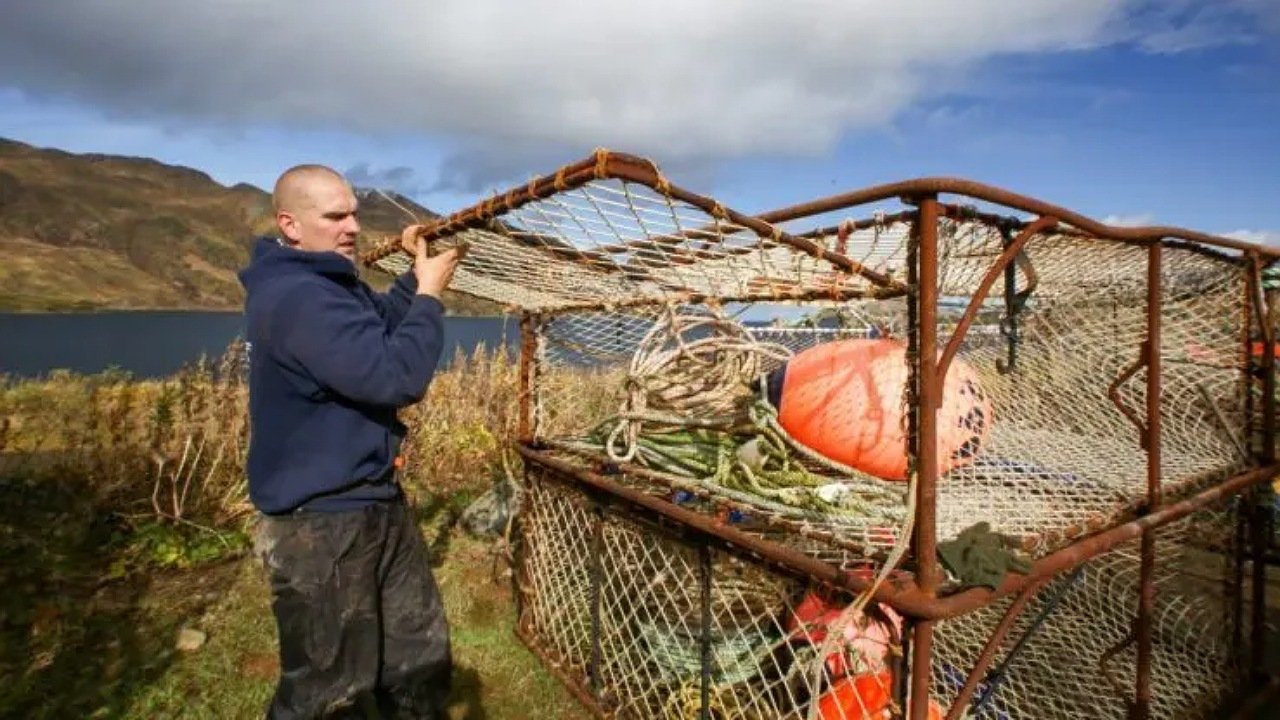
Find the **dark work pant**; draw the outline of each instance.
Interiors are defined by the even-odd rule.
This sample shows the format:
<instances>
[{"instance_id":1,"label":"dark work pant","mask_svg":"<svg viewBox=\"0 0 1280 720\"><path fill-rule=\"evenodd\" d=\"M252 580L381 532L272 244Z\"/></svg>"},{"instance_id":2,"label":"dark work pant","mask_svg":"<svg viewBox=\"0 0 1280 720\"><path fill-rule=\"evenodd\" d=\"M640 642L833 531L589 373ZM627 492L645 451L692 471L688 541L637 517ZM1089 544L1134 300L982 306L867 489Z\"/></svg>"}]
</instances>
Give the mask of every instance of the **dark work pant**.
<instances>
[{"instance_id":1,"label":"dark work pant","mask_svg":"<svg viewBox=\"0 0 1280 720\"><path fill-rule=\"evenodd\" d=\"M443 718L449 691L451 660L447 624L437 586L430 570L425 544L406 504L401 499L346 512L300 512L285 516L263 516L258 534L259 550L268 571L279 637L281 676L267 716L274 719L363 717L375 707L384 718Z\"/></svg>"}]
</instances>

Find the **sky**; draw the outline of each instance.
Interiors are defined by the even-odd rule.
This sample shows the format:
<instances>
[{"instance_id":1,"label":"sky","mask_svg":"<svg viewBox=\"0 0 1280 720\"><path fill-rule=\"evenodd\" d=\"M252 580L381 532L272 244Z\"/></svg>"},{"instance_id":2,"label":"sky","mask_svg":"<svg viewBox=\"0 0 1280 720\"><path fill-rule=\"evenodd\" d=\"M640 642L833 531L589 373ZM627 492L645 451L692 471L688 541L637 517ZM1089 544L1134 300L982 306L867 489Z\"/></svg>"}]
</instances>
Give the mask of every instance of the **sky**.
<instances>
[{"instance_id":1,"label":"sky","mask_svg":"<svg viewBox=\"0 0 1280 720\"><path fill-rule=\"evenodd\" d=\"M751 214L872 184L928 175L960 176L1005 187L1118 224L1172 224L1280 245L1280 0L643 0L522 0L344 1L167 0L0 0L0 137L64 150L145 156L200 169L227 185L243 181L268 189L280 171L301 161L331 164L357 184L402 192L437 212L448 213L605 147L653 158L672 182Z\"/></svg>"}]
</instances>

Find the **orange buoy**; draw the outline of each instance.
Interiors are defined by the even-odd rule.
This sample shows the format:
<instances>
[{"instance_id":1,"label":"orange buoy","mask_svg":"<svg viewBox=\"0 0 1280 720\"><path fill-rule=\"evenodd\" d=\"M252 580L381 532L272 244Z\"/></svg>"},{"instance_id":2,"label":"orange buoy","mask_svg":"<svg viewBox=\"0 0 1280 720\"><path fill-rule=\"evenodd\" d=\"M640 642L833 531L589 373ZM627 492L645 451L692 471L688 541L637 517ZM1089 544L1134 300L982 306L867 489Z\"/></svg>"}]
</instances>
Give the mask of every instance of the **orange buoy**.
<instances>
[{"instance_id":1,"label":"orange buoy","mask_svg":"<svg viewBox=\"0 0 1280 720\"><path fill-rule=\"evenodd\" d=\"M798 442L831 459L883 479L904 480L907 468L905 426L902 414L903 391L908 375L904 342L892 339L850 339L821 344L800 352L769 378L769 395L777 409L779 423ZM941 473L968 464L981 448L989 432L993 416L991 403L981 386L975 371L959 359L954 359L945 378L938 418L937 448Z\"/></svg>"},{"instance_id":2,"label":"orange buoy","mask_svg":"<svg viewBox=\"0 0 1280 720\"><path fill-rule=\"evenodd\" d=\"M849 673L853 667L882 667L888 664L890 651L902 634L903 619L888 605L874 604L844 621L842 642L824 661L831 676L842 676ZM825 643L833 625L838 623L845 609L842 605L830 602L821 594L810 591L794 609L784 626L793 640L818 646Z\"/></svg>"},{"instance_id":3,"label":"orange buoy","mask_svg":"<svg viewBox=\"0 0 1280 720\"><path fill-rule=\"evenodd\" d=\"M878 673L866 673L851 677L844 677L832 684L831 689L819 698L817 716L823 720L861 720L865 718L882 718L890 704L890 694L892 687L892 675L888 670Z\"/></svg>"},{"instance_id":4,"label":"orange buoy","mask_svg":"<svg viewBox=\"0 0 1280 720\"><path fill-rule=\"evenodd\" d=\"M842 678L833 683L830 690L818 699L817 717L823 720L882 720L890 717L892 675L888 670L877 673L866 673L855 676ZM930 698L927 715L930 720L943 720L942 706Z\"/></svg>"},{"instance_id":5,"label":"orange buoy","mask_svg":"<svg viewBox=\"0 0 1280 720\"><path fill-rule=\"evenodd\" d=\"M1251 354L1255 357L1260 357L1263 355L1265 347L1265 343L1261 341L1253 341L1251 344ZM1280 343L1276 343L1274 347L1276 356L1280 357Z\"/></svg>"}]
</instances>

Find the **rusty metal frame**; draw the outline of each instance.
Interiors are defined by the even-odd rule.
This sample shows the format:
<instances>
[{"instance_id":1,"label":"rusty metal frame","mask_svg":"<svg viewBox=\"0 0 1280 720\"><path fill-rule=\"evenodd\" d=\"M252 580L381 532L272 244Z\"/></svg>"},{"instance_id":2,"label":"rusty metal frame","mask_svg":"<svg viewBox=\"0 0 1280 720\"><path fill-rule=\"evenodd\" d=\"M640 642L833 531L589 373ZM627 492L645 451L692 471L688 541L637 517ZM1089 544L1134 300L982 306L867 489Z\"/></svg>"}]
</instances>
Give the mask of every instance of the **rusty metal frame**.
<instances>
[{"instance_id":1,"label":"rusty metal frame","mask_svg":"<svg viewBox=\"0 0 1280 720\"><path fill-rule=\"evenodd\" d=\"M1005 638L1012 629L1028 604L1051 579L1046 577L1036 580L1023 588L1004 614L981 651L969 673L964 684L947 713L945 720L958 720L965 712L966 708L987 670L1001 648Z\"/></svg>"},{"instance_id":2,"label":"rusty metal frame","mask_svg":"<svg viewBox=\"0 0 1280 720\"><path fill-rule=\"evenodd\" d=\"M1142 446L1147 454L1147 512L1162 505L1161 469L1161 440L1162 358L1161 354L1162 306L1162 245L1155 243L1148 247L1147 310L1147 336L1144 343L1146 374L1146 416ZM1141 536L1139 598L1135 631L1137 646L1137 664L1135 696L1131 717L1144 719L1150 716L1151 701L1152 622L1155 600L1155 533L1145 532Z\"/></svg>"},{"instance_id":3,"label":"rusty metal frame","mask_svg":"<svg viewBox=\"0 0 1280 720\"><path fill-rule=\"evenodd\" d=\"M1151 535L1153 531L1227 497L1235 496L1274 477L1280 470L1279 464L1246 472L1183 501L1164 505L1159 509L1064 548L1035 562L1027 575L1009 575L997 590L973 588L941 597L924 594L911 578L897 578L875 592L872 599L888 604L916 620L935 621L953 617L984 607L1003 597L1016 594L1015 604L1024 604L1050 580L1123 543ZM606 475L581 468L546 451L519 444L517 448L528 466L540 468L543 477L590 495L604 493L616 499L629 515L683 528L694 545L701 545L774 568L779 573L798 579L821 582L836 589L858 594L869 590L870 581L782 545L751 535L730 525L620 483L617 475ZM559 678L569 684L585 705L604 717L603 707L581 680L565 674L545 652L539 651ZM534 638L523 614L519 630L526 643ZM988 642L993 655L1003 638L994 635ZM969 677L976 683L978 667ZM1010 626L1015 618L1006 619Z\"/></svg>"},{"instance_id":4,"label":"rusty metal frame","mask_svg":"<svg viewBox=\"0 0 1280 720\"><path fill-rule=\"evenodd\" d=\"M1108 225L1068 209L993 186L965 179L942 177L929 177L874 186L763 213L756 217L766 223L779 223L894 198L910 198L946 194L963 196L1038 216L1051 216L1095 238L1143 244L1177 240L1244 252L1253 252L1270 259L1280 258L1280 248L1273 248L1174 226L1118 226Z\"/></svg>"},{"instance_id":5,"label":"rusty metal frame","mask_svg":"<svg viewBox=\"0 0 1280 720\"><path fill-rule=\"evenodd\" d=\"M427 226L423 238L441 238L465 229L484 225L511 208L607 177L641 183L757 234L762 240L787 245L871 281L876 290L851 297L908 295L916 316L912 375L916 392L913 427L918 496L913 545L916 572L896 574L872 594L874 600L894 607L911 621L909 705L912 720L927 717L933 623L972 611L1008 596L1017 596L988 641L948 716L957 718L1013 624L1036 593L1057 576L1123 543L1139 540L1141 570L1133 637L1139 655L1129 705L1132 718L1148 718L1151 707L1151 659L1156 529L1224 499L1248 494L1280 473L1276 459L1275 354L1274 306L1262 290L1260 275L1263 264L1280 258L1280 250L1174 227L1111 227L1069 210L994 187L952 178L928 178L877 186L750 217L725 209L714 200L672 187L650 162L635 157L601 151L587 160ZM1138 358L1107 391L1138 429L1139 441L1147 456L1146 496L1105 526L1084 528L1084 535L1035 561L1027 575L1011 574L995 589L969 588L939 596L940 573L936 558L937 409L946 372L997 278L1037 234L1093 237L1147 248L1146 309L1147 331ZM1169 502L1161 478L1161 350L1162 264L1164 247L1192 250L1239 266L1246 281L1244 344L1246 357L1254 325L1265 346L1257 368L1245 367L1243 385L1254 385L1250 370L1257 370L1263 390L1260 407L1251 408L1261 440L1253 468ZM673 521L711 548L762 561L780 571L858 594L871 590L870 580L623 484L617 476L593 471L537 445L530 400L538 391L534 377L535 319L527 314L522 322L519 451L528 465L538 465L560 480L594 493L605 493L636 514ZM895 197L916 208L892 216L893 222L912 221L913 281L903 286L813 241L833 231L827 228L787 235L773 225ZM939 356L937 321L939 255L937 229L941 217L1008 223L1021 231L990 266ZM1249 656L1256 668L1265 648L1262 636L1264 548L1259 541L1260 518L1253 507L1244 515L1251 532L1253 594ZM1036 216L1027 222L941 202L940 194L960 195ZM1146 403L1142 414L1121 404L1118 387L1142 368L1146 369ZM552 665L589 708L604 712L597 699ZM517 631L543 658L531 630L522 624ZM885 219L848 221L847 230L873 226ZM688 294L686 302L712 302L725 299ZM830 294L796 295L791 300L832 299ZM585 304L552 312L603 309ZM1232 630L1239 638L1244 624L1237 618Z\"/></svg>"},{"instance_id":6,"label":"rusty metal frame","mask_svg":"<svg viewBox=\"0 0 1280 720\"><path fill-rule=\"evenodd\" d=\"M1257 253L1249 253L1249 285L1260 335L1263 345L1261 362L1258 369L1261 374L1261 432L1259 454L1259 462L1274 462L1276 458L1276 355L1275 351L1277 308L1274 302L1270 302L1262 282L1262 257ZM1266 605L1266 543L1263 511L1259 504L1260 487L1248 499L1247 516L1249 527L1252 577L1250 665L1253 669L1255 683L1266 679L1261 675L1266 655L1265 611Z\"/></svg>"},{"instance_id":7,"label":"rusty metal frame","mask_svg":"<svg viewBox=\"0 0 1280 720\"><path fill-rule=\"evenodd\" d=\"M529 203L600 180L622 180L644 185L665 196L699 208L717 220L723 220L756 234L759 238L790 246L800 252L825 261L847 272L861 276L876 285L900 289L898 283L858 262L827 250L810 239L795 237L762 220L725 207L714 199L685 190L670 183L652 162L637 156L600 149L590 157L562 168L553 176L541 177L451 215L424 223L416 235L419 241L432 242L469 229L484 228L501 215ZM368 266L402 249L399 240L381 243L361 256L360 261ZM693 230L694 234L707 230Z\"/></svg>"},{"instance_id":8,"label":"rusty metal frame","mask_svg":"<svg viewBox=\"0 0 1280 720\"><path fill-rule=\"evenodd\" d=\"M1018 592L1035 581L1067 571L1106 551L1221 500L1240 493L1280 475L1280 463L1238 474L1194 495L1110 527L1036 560L1027 575L1012 573L995 589L969 588L938 597L930 597L921 592L918 583L909 576L892 578L873 593L872 600L883 603L914 619L941 620L962 615ZM808 577L838 589L859 593L870 590L871 581L788 547L753 535L717 520L622 484L613 476L585 468L550 451L527 445L517 445L516 449L526 462L553 470L570 481L605 492L625 501L634 512L667 518L715 540L717 548L761 558L780 570Z\"/></svg>"}]
</instances>

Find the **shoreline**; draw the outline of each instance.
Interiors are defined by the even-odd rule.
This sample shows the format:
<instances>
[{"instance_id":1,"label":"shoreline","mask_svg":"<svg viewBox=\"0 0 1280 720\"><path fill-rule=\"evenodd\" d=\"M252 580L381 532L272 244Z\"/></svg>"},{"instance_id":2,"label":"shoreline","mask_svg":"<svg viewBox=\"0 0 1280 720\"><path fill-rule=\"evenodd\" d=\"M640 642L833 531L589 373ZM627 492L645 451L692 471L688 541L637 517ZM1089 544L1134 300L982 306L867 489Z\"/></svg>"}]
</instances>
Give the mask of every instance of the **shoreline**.
<instances>
[{"instance_id":1,"label":"shoreline","mask_svg":"<svg viewBox=\"0 0 1280 720\"><path fill-rule=\"evenodd\" d=\"M86 316L116 314L204 314L243 315L243 309L228 309L192 307L166 307L144 308L135 307L52 310L35 310L9 309L0 307L0 316L63 316L82 315ZM488 319L501 319L509 317L514 314L462 314L450 312L446 309L445 317Z\"/></svg>"}]
</instances>

